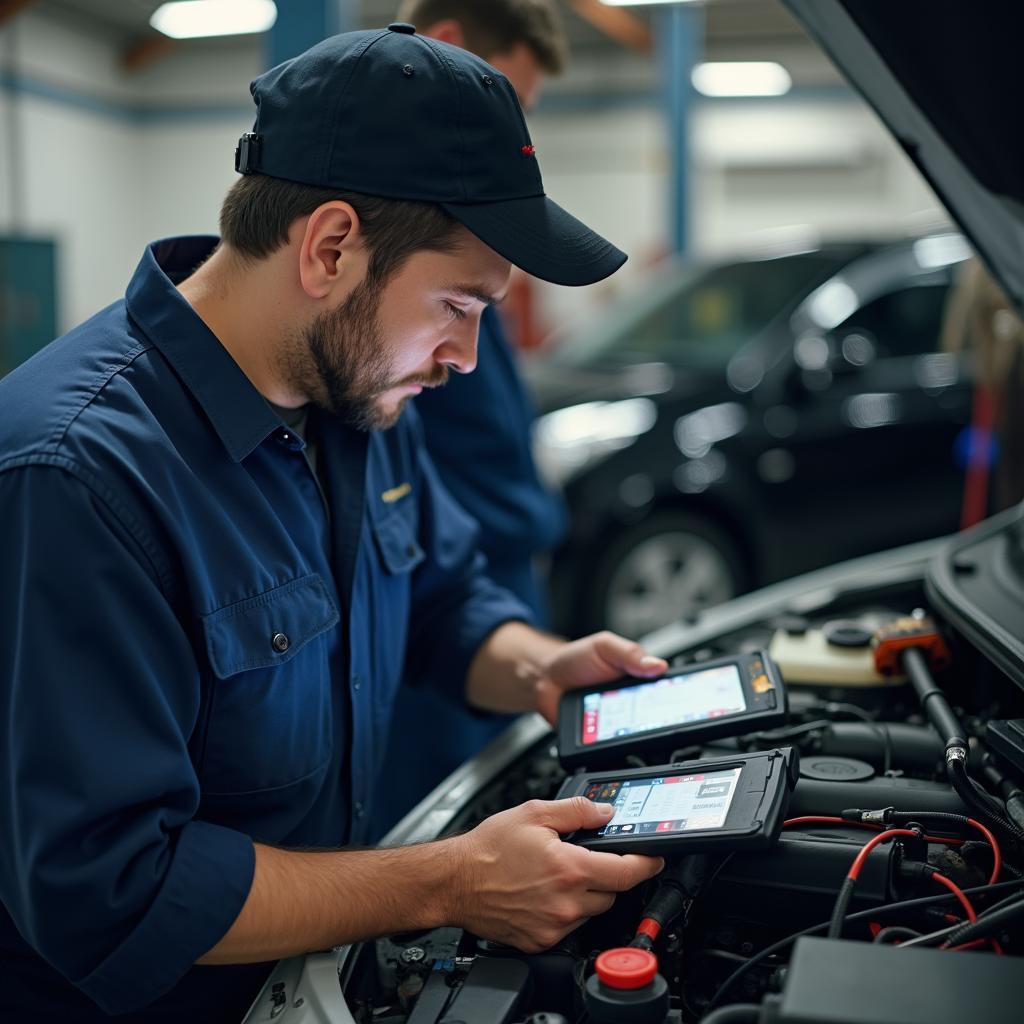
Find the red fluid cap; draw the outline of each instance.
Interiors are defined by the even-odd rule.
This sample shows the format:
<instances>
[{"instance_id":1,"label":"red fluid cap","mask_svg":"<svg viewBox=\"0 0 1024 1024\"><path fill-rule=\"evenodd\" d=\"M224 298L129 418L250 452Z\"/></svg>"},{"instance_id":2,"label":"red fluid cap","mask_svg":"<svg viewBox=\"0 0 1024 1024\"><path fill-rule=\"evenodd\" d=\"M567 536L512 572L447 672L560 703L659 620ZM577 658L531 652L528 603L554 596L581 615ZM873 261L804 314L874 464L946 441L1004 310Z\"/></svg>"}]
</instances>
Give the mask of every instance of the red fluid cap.
<instances>
[{"instance_id":1,"label":"red fluid cap","mask_svg":"<svg viewBox=\"0 0 1024 1024\"><path fill-rule=\"evenodd\" d=\"M599 955L595 964L597 976L602 983L610 988L622 990L632 990L641 988L651 983L657 974L658 966L657 959L650 951L631 947L621 947L608 950Z\"/></svg>"}]
</instances>

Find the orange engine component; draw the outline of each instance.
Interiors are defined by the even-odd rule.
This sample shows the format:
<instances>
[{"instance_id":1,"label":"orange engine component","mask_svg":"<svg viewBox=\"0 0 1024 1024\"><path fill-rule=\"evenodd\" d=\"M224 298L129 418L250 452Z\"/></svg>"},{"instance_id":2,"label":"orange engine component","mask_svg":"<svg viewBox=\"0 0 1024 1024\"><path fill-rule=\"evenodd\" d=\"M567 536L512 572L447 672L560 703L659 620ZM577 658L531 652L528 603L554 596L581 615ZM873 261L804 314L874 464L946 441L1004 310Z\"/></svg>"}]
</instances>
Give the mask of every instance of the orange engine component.
<instances>
[{"instance_id":1,"label":"orange engine component","mask_svg":"<svg viewBox=\"0 0 1024 1024\"><path fill-rule=\"evenodd\" d=\"M874 647L875 669L884 676L902 674L901 659L903 651L912 647L922 650L931 668L936 670L946 668L951 662L951 654L933 619L929 617L903 616L880 628L875 634Z\"/></svg>"}]
</instances>

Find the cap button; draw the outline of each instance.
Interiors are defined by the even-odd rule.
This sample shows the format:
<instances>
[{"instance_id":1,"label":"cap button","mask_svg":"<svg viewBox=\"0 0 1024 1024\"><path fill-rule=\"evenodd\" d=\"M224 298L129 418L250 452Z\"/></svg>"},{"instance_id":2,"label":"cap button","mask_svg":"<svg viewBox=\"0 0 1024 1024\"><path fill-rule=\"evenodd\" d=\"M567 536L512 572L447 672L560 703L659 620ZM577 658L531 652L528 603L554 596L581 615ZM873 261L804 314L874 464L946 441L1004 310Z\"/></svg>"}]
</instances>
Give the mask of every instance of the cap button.
<instances>
[{"instance_id":1,"label":"cap button","mask_svg":"<svg viewBox=\"0 0 1024 1024\"><path fill-rule=\"evenodd\" d=\"M658 963L653 953L634 947L621 947L608 950L600 954L595 963L595 969L600 982L610 988L620 990L633 990L645 987L653 981L657 973Z\"/></svg>"},{"instance_id":2,"label":"cap button","mask_svg":"<svg viewBox=\"0 0 1024 1024\"><path fill-rule=\"evenodd\" d=\"M388 25L388 30L394 32L404 34L415 34L416 30L412 24L399 22L395 22Z\"/></svg>"}]
</instances>

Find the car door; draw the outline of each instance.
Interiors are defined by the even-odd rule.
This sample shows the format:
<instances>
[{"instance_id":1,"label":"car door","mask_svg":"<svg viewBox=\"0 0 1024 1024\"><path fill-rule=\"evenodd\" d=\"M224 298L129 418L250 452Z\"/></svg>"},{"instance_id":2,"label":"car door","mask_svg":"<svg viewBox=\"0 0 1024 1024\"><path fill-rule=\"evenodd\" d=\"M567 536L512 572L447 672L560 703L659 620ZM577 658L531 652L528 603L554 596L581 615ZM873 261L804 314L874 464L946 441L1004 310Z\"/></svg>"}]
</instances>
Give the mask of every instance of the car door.
<instances>
[{"instance_id":1,"label":"car door","mask_svg":"<svg viewBox=\"0 0 1024 1024\"><path fill-rule=\"evenodd\" d=\"M972 376L969 362L960 355L939 351L947 295L957 259L937 263L909 242L863 258L817 290L793 317L793 361L787 390L792 430L763 463L788 467L784 478L766 482L767 499L786 522L787 546L799 546L807 567L952 531L957 525L964 476L957 460L957 441L970 419Z\"/></svg>"}]
</instances>

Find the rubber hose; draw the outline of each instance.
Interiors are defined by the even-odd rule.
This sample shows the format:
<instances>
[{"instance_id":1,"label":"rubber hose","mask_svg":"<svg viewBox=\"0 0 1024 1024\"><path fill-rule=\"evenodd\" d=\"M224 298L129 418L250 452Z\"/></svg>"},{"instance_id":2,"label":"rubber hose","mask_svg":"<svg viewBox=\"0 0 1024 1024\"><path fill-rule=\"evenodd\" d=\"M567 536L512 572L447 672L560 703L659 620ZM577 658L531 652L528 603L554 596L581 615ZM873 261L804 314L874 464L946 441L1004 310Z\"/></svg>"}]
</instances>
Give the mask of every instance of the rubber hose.
<instances>
[{"instance_id":1,"label":"rubber hose","mask_svg":"<svg viewBox=\"0 0 1024 1024\"><path fill-rule=\"evenodd\" d=\"M945 941L944 946L950 947L963 944L979 938L986 938L997 932L1002 925L1015 918L1024 915L1024 899L993 911L980 918L975 922L966 924L951 933Z\"/></svg>"},{"instance_id":2,"label":"rubber hose","mask_svg":"<svg viewBox=\"0 0 1024 1024\"><path fill-rule=\"evenodd\" d=\"M700 1024L759 1024L761 1007L756 1004L733 1004L718 1009L701 1019Z\"/></svg>"}]
</instances>

